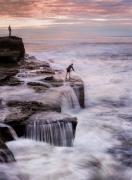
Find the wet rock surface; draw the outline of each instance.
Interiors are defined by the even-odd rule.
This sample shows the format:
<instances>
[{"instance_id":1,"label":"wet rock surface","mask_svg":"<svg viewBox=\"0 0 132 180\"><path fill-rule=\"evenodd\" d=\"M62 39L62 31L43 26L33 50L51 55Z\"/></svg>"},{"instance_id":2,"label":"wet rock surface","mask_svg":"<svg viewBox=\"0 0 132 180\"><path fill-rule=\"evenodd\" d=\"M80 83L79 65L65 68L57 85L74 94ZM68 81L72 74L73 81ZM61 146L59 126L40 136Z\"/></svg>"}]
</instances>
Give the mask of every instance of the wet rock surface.
<instances>
[{"instance_id":1,"label":"wet rock surface","mask_svg":"<svg viewBox=\"0 0 132 180\"><path fill-rule=\"evenodd\" d=\"M16 75L19 71L19 66L17 65L11 66L13 65L9 65L5 64L7 65L0 65L0 86L16 86L21 84L22 83L19 79L15 77Z\"/></svg>"},{"instance_id":2,"label":"wet rock surface","mask_svg":"<svg viewBox=\"0 0 132 180\"><path fill-rule=\"evenodd\" d=\"M58 121L64 121L71 122L77 124L77 119L76 117L72 117L69 115L61 113L51 111L49 112L40 112L33 115L25 122L28 123L33 123L38 121L39 119L40 124L43 123L47 124L50 123L54 123Z\"/></svg>"},{"instance_id":3,"label":"wet rock surface","mask_svg":"<svg viewBox=\"0 0 132 180\"><path fill-rule=\"evenodd\" d=\"M13 100L15 101L9 101L7 104L7 105L9 108L9 115L5 120L6 123L14 124L12 123L16 122L18 123L23 121L25 120L29 117L34 113L38 111L43 111L41 110L45 111L52 110L60 111L60 107L54 106L51 105L53 104L44 104L40 102L34 101L17 101Z\"/></svg>"},{"instance_id":4,"label":"wet rock surface","mask_svg":"<svg viewBox=\"0 0 132 180\"><path fill-rule=\"evenodd\" d=\"M40 81L45 82L51 84L52 87L60 87L64 85L62 84L64 84L62 79L58 79L53 76L48 76L46 77Z\"/></svg>"},{"instance_id":5,"label":"wet rock surface","mask_svg":"<svg viewBox=\"0 0 132 180\"><path fill-rule=\"evenodd\" d=\"M12 153L6 145L7 144L3 143L3 142L0 138L0 163L7 163L15 161L15 159Z\"/></svg>"},{"instance_id":6,"label":"wet rock surface","mask_svg":"<svg viewBox=\"0 0 132 180\"><path fill-rule=\"evenodd\" d=\"M26 69L24 70L30 71L35 70L35 71L37 75L42 74L55 74L55 72L50 66L48 62L38 60L34 57L32 57L28 56L26 60L25 58L25 61L21 61L20 66L21 64L21 69Z\"/></svg>"},{"instance_id":7,"label":"wet rock surface","mask_svg":"<svg viewBox=\"0 0 132 180\"><path fill-rule=\"evenodd\" d=\"M13 134L11 132L9 127L4 124L0 123L0 139L4 142L5 142L9 141L14 140Z\"/></svg>"},{"instance_id":8,"label":"wet rock surface","mask_svg":"<svg viewBox=\"0 0 132 180\"><path fill-rule=\"evenodd\" d=\"M35 92L39 93L43 93L50 88L50 85L46 83L38 82L28 82L27 85L35 90Z\"/></svg>"},{"instance_id":9,"label":"wet rock surface","mask_svg":"<svg viewBox=\"0 0 132 180\"><path fill-rule=\"evenodd\" d=\"M12 77L6 76L4 79L0 80L0 86L17 86L21 84L22 82L18 79L14 77Z\"/></svg>"}]
</instances>

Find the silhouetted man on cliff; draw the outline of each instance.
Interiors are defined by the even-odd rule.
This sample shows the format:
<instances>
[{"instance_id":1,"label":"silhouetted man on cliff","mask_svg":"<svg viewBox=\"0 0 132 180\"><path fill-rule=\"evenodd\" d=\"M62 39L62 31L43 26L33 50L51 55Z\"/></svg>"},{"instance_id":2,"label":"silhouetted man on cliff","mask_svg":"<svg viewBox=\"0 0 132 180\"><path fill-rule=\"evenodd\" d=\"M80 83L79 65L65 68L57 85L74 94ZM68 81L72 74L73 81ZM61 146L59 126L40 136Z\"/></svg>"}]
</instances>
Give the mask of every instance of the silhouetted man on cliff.
<instances>
[{"instance_id":1,"label":"silhouetted man on cliff","mask_svg":"<svg viewBox=\"0 0 132 180\"><path fill-rule=\"evenodd\" d=\"M9 37L11 37L11 34L12 30L10 24L8 28L9 33Z\"/></svg>"},{"instance_id":2,"label":"silhouetted man on cliff","mask_svg":"<svg viewBox=\"0 0 132 180\"><path fill-rule=\"evenodd\" d=\"M69 74L69 80L71 78L70 75L71 71L75 71L73 67L73 64L69 65L66 69L67 70L66 75L66 80L68 76Z\"/></svg>"}]
</instances>

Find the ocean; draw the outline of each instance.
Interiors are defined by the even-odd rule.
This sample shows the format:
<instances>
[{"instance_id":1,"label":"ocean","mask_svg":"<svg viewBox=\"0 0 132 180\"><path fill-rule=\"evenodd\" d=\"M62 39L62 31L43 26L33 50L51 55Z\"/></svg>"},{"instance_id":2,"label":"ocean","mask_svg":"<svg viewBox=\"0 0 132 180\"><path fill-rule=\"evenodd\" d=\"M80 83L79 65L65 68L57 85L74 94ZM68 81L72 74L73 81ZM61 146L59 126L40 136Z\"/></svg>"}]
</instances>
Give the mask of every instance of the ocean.
<instances>
[{"instance_id":1,"label":"ocean","mask_svg":"<svg viewBox=\"0 0 132 180\"><path fill-rule=\"evenodd\" d=\"M75 137L74 146L70 148L66 147L54 147L45 143L22 139L13 142L9 142L8 145L15 155L17 162L12 165L0 165L0 171L6 171L10 177L10 180L17 180L18 175L21 171L22 176L20 177L24 180L28 177L31 180L100 180L132 180L132 111L132 43L107 43L109 42L101 43L89 43L86 41L50 41L28 42L27 40L25 44L27 53L35 57L40 60L50 62L51 66L57 70L61 69L65 70L70 63L74 64L75 72L71 73L78 75L84 81L85 91L85 109L81 109L77 111L67 111L69 114L78 118L78 124Z\"/></svg>"}]
</instances>

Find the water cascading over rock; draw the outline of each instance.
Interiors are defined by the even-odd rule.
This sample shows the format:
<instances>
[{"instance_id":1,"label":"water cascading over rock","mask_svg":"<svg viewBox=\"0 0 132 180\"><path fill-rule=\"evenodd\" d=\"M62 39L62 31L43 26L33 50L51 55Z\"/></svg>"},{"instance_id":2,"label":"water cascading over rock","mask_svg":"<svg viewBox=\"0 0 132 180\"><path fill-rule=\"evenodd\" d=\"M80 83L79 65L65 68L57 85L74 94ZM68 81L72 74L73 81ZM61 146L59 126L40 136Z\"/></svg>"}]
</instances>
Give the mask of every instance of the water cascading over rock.
<instances>
[{"instance_id":1,"label":"water cascading over rock","mask_svg":"<svg viewBox=\"0 0 132 180\"><path fill-rule=\"evenodd\" d=\"M71 79L70 80L69 85L72 87L78 99L80 107L83 108L85 108L85 95L84 88L84 84L82 80L83 79L78 78L80 77L75 77Z\"/></svg>"},{"instance_id":2,"label":"water cascading over rock","mask_svg":"<svg viewBox=\"0 0 132 180\"><path fill-rule=\"evenodd\" d=\"M53 145L60 146L71 146L73 145L73 141L75 136L75 132L77 123L77 119L64 114L59 113L55 112L40 112L42 113L38 113L30 117L30 118L28 121L26 126L25 137L34 140L47 142Z\"/></svg>"},{"instance_id":3,"label":"water cascading over rock","mask_svg":"<svg viewBox=\"0 0 132 180\"><path fill-rule=\"evenodd\" d=\"M26 138L30 138L38 141L42 141L47 142L53 145L60 146L72 146L73 144L73 138L72 123L59 122L51 123L44 124L38 121L33 124L29 124L27 127L26 132Z\"/></svg>"},{"instance_id":4,"label":"water cascading over rock","mask_svg":"<svg viewBox=\"0 0 132 180\"><path fill-rule=\"evenodd\" d=\"M63 112L66 112L70 110L79 110L80 108L79 102L77 97L73 89L74 88L69 87L71 86L65 85L61 87L61 107Z\"/></svg>"}]
</instances>

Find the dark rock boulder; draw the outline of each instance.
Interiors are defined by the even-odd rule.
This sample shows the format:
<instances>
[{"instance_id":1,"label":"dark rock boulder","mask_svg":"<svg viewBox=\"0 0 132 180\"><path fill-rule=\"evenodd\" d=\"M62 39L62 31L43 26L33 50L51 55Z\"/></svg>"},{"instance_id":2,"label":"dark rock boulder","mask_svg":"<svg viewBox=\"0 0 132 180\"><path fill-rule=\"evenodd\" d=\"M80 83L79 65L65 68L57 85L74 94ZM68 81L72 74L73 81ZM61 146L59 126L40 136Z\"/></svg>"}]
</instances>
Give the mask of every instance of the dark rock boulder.
<instances>
[{"instance_id":1,"label":"dark rock boulder","mask_svg":"<svg viewBox=\"0 0 132 180\"><path fill-rule=\"evenodd\" d=\"M24 59L25 54L25 50L24 45L22 39L22 38L17 37L13 36L11 37L0 37L0 63L5 64L9 63L13 64L11 63L16 63L20 61L22 59Z\"/></svg>"},{"instance_id":2,"label":"dark rock boulder","mask_svg":"<svg viewBox=\"0 0 132 180\"><path fill-rule=\"evenodd\" d=\"M15 77L5 76L6 77L2 77L4 78L0 80L0 86L17 86L23 83L21 82L23 81L21 81Z\"/></svg>"},{"instance_id":3,"label":"dark rock boulder","mask_svg":"<svg viewBox=\"0 0 132 180\"><path fill-rule=\"evenodd\" d=\"M46 81L54 81L55 80L53 76L50 76L43 79Z\"/></svg>"},{"instance_id":4,"label":"dark rock boulder","mask_svg":"<svg viewBox=\"0 0 132 180\"><path fill-rule=\"evenodd\" d=\"M0 140L0 163L7 163L15 161L14 155L12 153L6 145L5 142L4 144L2 140Z\"/></svg>"},{"instance_id":5,"label":"dark rock boulder","mask_svg":"<svg viewBox=\"0 0 132 180\"><path fill-rule=\"evenodd\" d=\"M17 136L15 132L11 127L5 124L1 123L0 124L0 138L3 142L12 141L10 140L14 140L18 137Z\"/></svg>"}]
</instances>

